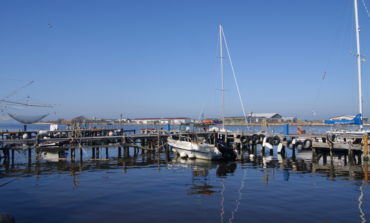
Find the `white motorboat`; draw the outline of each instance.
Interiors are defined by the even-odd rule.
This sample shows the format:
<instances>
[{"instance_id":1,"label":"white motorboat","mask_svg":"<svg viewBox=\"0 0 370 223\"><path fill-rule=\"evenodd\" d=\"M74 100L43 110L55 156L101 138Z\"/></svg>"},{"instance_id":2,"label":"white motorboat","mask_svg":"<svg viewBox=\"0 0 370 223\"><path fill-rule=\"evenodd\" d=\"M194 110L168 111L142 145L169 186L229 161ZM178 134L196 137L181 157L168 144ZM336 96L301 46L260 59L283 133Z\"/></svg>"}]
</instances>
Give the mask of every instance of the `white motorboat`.
<instances>
[{"instance_id":1,"label":"white motorboat","mask_svg":"<svg viewBox=\"0 0 370 223\"><path fill-rule=\"evenodd\" d=\"M172 151L179 154L181 158L192 158L208 160L219 160L223 158L223 155L216 145L210 144L204 142L200 142L194 141L192 140L188 137L183 136L176 138L176 136L169 137L167 142L172 148L173 146Z\"/></svg>"}]
</instances>

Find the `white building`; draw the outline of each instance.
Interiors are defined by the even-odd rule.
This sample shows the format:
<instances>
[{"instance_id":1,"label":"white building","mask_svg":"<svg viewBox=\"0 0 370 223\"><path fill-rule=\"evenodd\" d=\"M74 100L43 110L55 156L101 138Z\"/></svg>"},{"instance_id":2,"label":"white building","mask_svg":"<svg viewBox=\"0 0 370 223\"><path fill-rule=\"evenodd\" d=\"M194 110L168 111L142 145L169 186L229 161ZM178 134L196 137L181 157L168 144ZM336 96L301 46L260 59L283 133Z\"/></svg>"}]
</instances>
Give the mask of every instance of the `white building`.
<instances>
[{"instance_id":1,"label":"white building","mask_svg":"<svg viewBox=\"0 0 370 223\"><path fill-rule=\"evenodd\" d=\"M134 123L141 124L160 124L164 125L169 123L172 124L176 125L181 124L187 124L191 122L192 121L190 118L184 117L179 117L177 118L142 118L132 119L133 124Z\"/></svg>"}]
</instances>

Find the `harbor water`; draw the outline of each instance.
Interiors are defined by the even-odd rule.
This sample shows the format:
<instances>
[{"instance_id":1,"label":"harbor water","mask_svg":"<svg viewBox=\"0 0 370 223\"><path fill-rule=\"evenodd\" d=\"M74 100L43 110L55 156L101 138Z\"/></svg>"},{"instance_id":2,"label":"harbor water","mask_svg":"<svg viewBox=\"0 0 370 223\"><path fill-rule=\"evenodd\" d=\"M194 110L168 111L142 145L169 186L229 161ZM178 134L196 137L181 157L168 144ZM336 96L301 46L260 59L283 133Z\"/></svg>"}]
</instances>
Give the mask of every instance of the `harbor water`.
<instances>
[{"instance_id":1,"label":"harbor water","mask_svg":"<svg viewBox=\"0 0 370 223\"><path fill-rule=\"evenodd\" d=\"M255 157L244 154L243 159L233 162L217 162L181 159L169 153L142 152L131 148L119 158L117 154L117 147L108 147L108 157L105 148L101 148L99 159L92 159L90 148L82 148L83 158L79 157L78 152L75 160L71 159L68 151L60 157L52 153L33 154L31 160L27 159L27 151L15 151L15 162L0 160L0 212L14 216L16 222L184 222L366 222L370 222L370 192L368 184L368 163L359 160L355 163L345 163L343 156L337 155L325 162L312 163L309 151L301 151L294 155L288 149L285 156L258 153Z\"/></svg>"}]
</instances>

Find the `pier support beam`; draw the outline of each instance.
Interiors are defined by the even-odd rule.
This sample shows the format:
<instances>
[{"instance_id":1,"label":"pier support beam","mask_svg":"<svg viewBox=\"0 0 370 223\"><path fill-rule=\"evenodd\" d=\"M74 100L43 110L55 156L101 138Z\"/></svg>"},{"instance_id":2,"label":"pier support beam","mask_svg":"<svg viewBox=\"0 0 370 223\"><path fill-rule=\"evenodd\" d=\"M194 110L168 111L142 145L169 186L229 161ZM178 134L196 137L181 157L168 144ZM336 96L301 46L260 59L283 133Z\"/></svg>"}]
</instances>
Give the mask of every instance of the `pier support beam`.
<instances>
[{"instance_id":1,"label":"pier support beam","mask_svg":"<svg viewBox=\"0 0 370 223\"><path fill-rule=\"evenodd\" d=\"M80 162L84 161L83 160L83 149L81 146L80 151Z\"/></svg>"},{"instance_id":2,"label":"pier support beam","mask_svg":"<svg viewBox=\"0 0 370 223\"><path fill-rule=\"evenodd\" d=\"M12 167L14 167L14 163L15 157L14 158L15 152L13 148L11 151L11 163Z\"/></svg>"},{"instance_id":3,"label":"pier support beam","mask_svg":"<svg viewBox=\"0 0 370 223\"><path fill-rule=\"evenodd\" d=\"M130 147L126 146L124 148L124 155L125 157L129 157L129 148Z\"/></svg>"},{"instance_id":4,"label":"pier support beam","mask_svg":"<svg viewBox=\"0 0 370 223\"><path fill-rule=\"evenodd\" d=\"M100 157L100 153L99 155L100 151L100 148L98 147L96 147L96 157L94 158L99 159Z\"/></svg>"},{"instance_id":5,"label":"pier support beam","mask_svg":"<svg viewBox=\"0 0 370 223\"><path fill-rule=\"evenodd\" d=\"M118 147L118 158L121 158L122 154L122 152L121 147Z\"/></svg>"},{"instance_id":6,"label":"pier support beam","mask_svg":"<svg viewBox=\"0 0 370 223\"><path fill-rule=\"evenodd\" d=\"M75 161L75 148L70 148L70 154L72 163L73 162Z\"/></svg>"},{"instance_id":7,"label":"pier support beam","mask_svg":"<svg viewBox=\"0 0 370 223\"><path fill-rule=\"evenodd\" d=\"M92 159L95 159L95 147L92 147Z\"/></svg>"},{"instance_id":8,"label":"pier support beam","mask_svg":"<svg viewBox=\"0 0 370 223\"><path fill-rule=\"evenodd\" d=\"M28 148L28 165L31 166L32 160L32 149L30 148Z\"/></svg>"}]
</instances>

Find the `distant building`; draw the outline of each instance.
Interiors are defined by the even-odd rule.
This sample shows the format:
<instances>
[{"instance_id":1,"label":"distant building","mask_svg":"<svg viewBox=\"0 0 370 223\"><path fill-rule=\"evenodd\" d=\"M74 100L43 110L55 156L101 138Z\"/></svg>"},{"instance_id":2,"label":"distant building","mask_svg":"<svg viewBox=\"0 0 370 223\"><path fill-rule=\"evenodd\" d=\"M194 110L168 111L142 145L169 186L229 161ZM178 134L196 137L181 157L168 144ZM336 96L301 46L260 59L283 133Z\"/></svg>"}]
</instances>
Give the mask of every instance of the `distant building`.
<instances>
[{"instance_id":1,"label":"distant building","mask_svg":"<svg viewBox=\"0 0 370 223\"><path fill-rule=\"evenodd\" d=\"M260 123L264 120L265 120L270 123L280 122L282 121L282 117L280 114L276 113L251 113L247 115L247 119L249 123Z\"/></svg>"},{"instance_id":2,"label":"distant building","mask_svg":"<svg viewBox=\"0 0 370 223\"><path fill-rule=\"evenodd\" d=\"M176 125L177 124L186 124L191 122L192 121L190 118L184 117L180 117L176 118L138 118L130 120L134 123L139 124L168 124L168 123Z\"/></svg>"},{"instance_id":3,"label":"distant building","mask_svg":"<svg viewBox=\"0 0 370 223\"><path fill-rule=\"evenodd\" d=\"M264 120L265 120L269 123L275 123L284 121L284 118L280 115L277 113L251 113L247 115L247 119L246 117L248 123L260 123ZM245 118L242 116L238 116L236 117L225 117L225 124L238 124L245 123ZM291 117L287 117L287 120L289 120L289 122L293 122L296 121L296 118Z\"/></svg>"},{"instance_id":4,"label":"distant building","mask_svg":"<svg viewBox=\"0 0 370 223\"><path fill-rule=\"evenodd\" d=\"M283 117L280 119L284 122L296 123L297 122L297 118L295 117Z\"/></svg>"}]
</instances>

